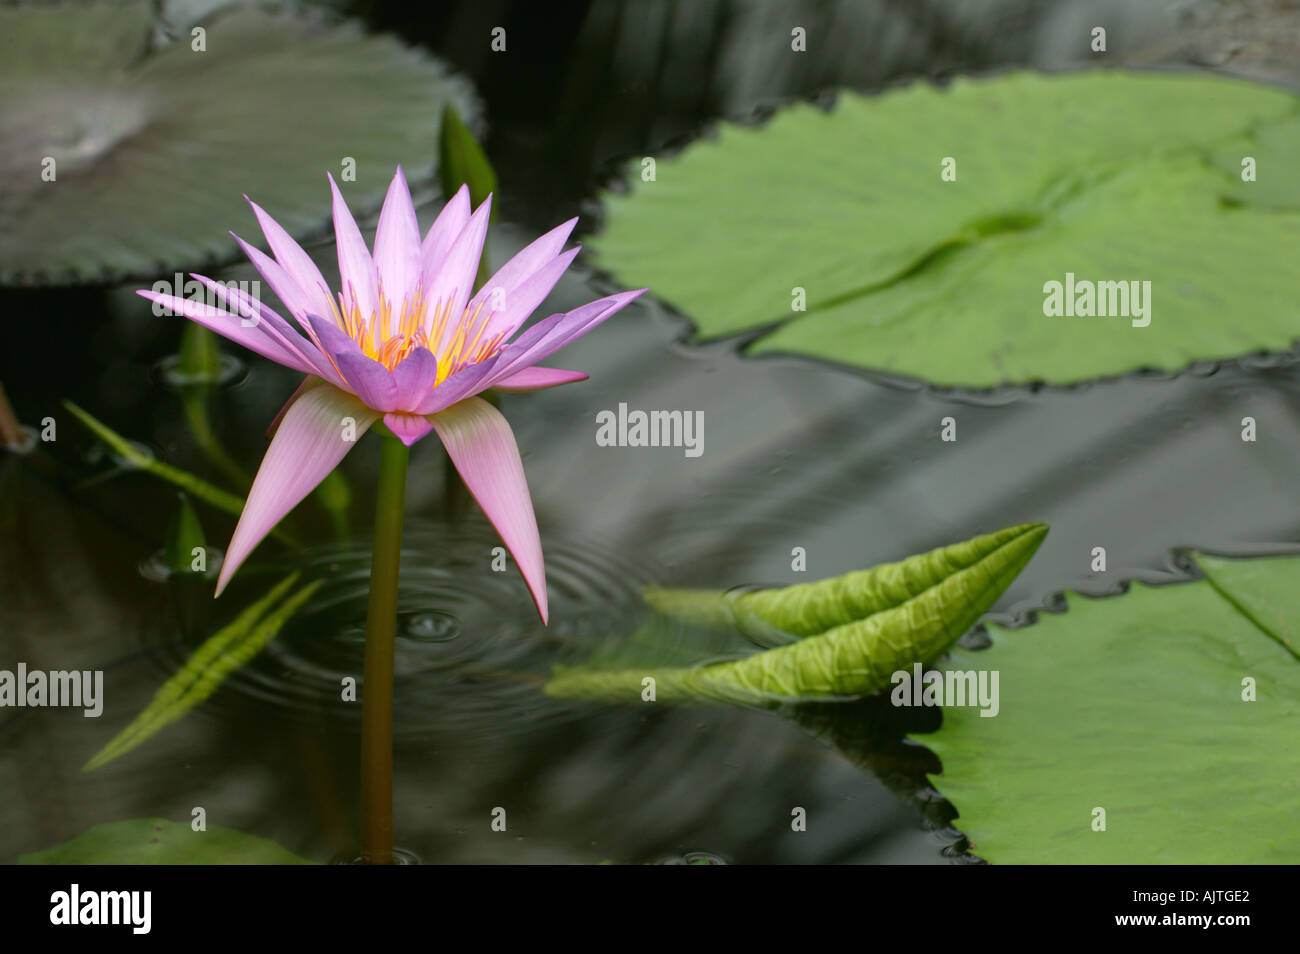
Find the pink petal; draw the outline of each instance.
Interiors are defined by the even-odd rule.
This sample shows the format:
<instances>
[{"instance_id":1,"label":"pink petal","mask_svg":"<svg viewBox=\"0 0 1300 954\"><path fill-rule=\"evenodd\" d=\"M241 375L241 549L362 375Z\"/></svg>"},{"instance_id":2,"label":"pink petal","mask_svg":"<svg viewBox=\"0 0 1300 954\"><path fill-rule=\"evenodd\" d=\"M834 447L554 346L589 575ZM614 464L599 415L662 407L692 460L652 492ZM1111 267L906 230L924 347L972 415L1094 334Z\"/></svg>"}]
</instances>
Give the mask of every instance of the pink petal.
<instances>
[{"instance_id":1,"label":"pink petal","mask_svg":"<svg viewBox=\"0 0 1300 954\"><path fill-rule=\"evenodd\" d=\"M550 263L558 256L577 222L575 217L548 232L517 253L490 278L471 303L470 309L489 294L491 289L501 289L508 295ZM506 333L512 333L527 315L526 314ZM500 328L491 326L488 333L496 333Z\"/></svg>"},{"instance_id":2,"label":"pink petal","mask_svg":"<svg viewBox=\"0 0 1300 954\"><path fill-rule=\"evenodd\" d=\"M433 354L423 347L417 347L393 369L393 377L396 384L398 407L408 410L414 409L433 390L437 374L437 362Z\"/></svg>"},{"instance_id":3,"label":"pink petal","mask_svg":"<svg viewBox=\"0 0 1300 954\"><path fill-rule=\"evenodd\" d=\"M173 313L182 315L226 338L268 359L291 369L307 374L316 373L300 354L296 354L269 333L263 322L247 327L243 326L240 316L199 302L142 289L137 291L140 296L164 306Z\"/></svg>"},{"instance_id":4,"label":"pink petal","mask_svg":"<svg viewBox=\"0 0 1300 954\"><path fill-rule=\"evenodd\" d=\"M525 392L554 387L589 379L587 373L540 366L533 366L513 373L492 385L495 389L508 392Z\"/></svg>"},{"instance_id":5,"label":"pink petal","mask_svg":"<svg viewBox=\"0 0 1300 954\"><path fill-rule=\"evenodd\" d=\"M430 288L436 275L453 243L470 219L470 197L467 185L462 185L453 197L447 202L424 238L421 249L421 270L424 289Z\"/></svg>"},{"instance_id":6,"label":"pink petal","mask_svg":"<svg viewBox=\"0 0 1300 954\"><path fill-rule=\"evenodd\" d=\"M239 314L249 316L256 315L259 323L268 334L291 351L299 355L324 378L332 383L338 383L338 377L322 353L318 341L304 339L288 322L262 303L237 287L229 287L204 276L191 273L194 278L203 284L224 307ZM311 335L311 328L304 322L304 329Z\"/></svg>"},{"instance_id":7,"label":"pink petal","mask_svg":"<svg viewBox=\"0 0 1300 954\"><path fill-rule=\"evenodd\" d=\"M351 395L332 387L315 387L306 390L284 415L256 476L230 543L218 579L216 595L220 595L236 570L272 528L329 474L378 416ZM347 419L351 419L352 428L346 426Z\"/></svg>"},{"instance_id":8,"label":"pink petal","mask_svg":"<svg viewBox=\"0 0 1300 954\"><path fill-rule=\"evenodd\" d=\"M448 334L455 328L472 292L482 251L490 214L491 198L490 194L474 213L453 243L445 258L435 271L431 282L426 280L424 285L425 299L429 306L426 328L431 328L435 310L449 302L453 321L448 322L443 334ZM431 350L438 351L440 342L430 342Z\"/></svg>"},{"instance_id":9,"label":"pink petal","mask_svg":"<svg viewBox=\"0 0 1300 954\"><path fill-rule=\"evenodd\" d=\"M547 622L548 610L542 549L526 480L515 439L506 419L487 401L474 396L432 416L432 421L449 455L469 489L513 556L533 597L543 623Z\"/></svg>"},{"instance_id":10,"label":"pink petal","mask_svg":"<svg viewBox=\"0 0 1300 954\"><path fill-rule=\"evenodd\" d=\"M308 320L332 366L340 376L337 386L356 395L368 406L377 411L383 412L398 409L397 388L392 373L382 364L364 353L358 343L336 325L332 319L311 315Z\"/></svg>"},{"instance_id":11,"label":"pink petal","mask_svg":"<svg viewBox=\"0 0 1300 954\"><path fill-rule=\"evenodd\" d=\"M324 314L330 314L332 297L327 283L314 262L294 239L263 209L245 196L252 208L269 246L277 261L312 302L312 307L307 310Z\"/></svg>"},{"instance_id":12,"label":"pink petal","mask_svg":"<svg viewBox=\"0 0 1300 954\"><path fill-rule=\"evenodd\" d=\"M468 309L472 315L481 300L492 314L484 333L484 338L500 335L507 337L515 332L547 297L581 248L575 248L552 259L527 278L511 287L497 283L497 278L490 279L469 303Z\"/></svg>"},{"instance_id":13,"label":"pink petal","mask_svg":"<svg viewBox=\"0 0 1300 954\"><path fill-rule=\"evenodd\" d=\"M349 386L350 391L370 408L382 412L398 409L398 391L391 372L381 363L363 354L340 354L334 356L334 360Z\"/></svg>"},{"instance_id":14,"label":"pink petal","mask_svg":"<svg viewBox=\"0 0 1300 954\"><path fill-rule=\"evenodd\" d=\"M410 409L413 413L424 414L434 414L447 408L459 401L487 389L501 355L496 355L483 362L468 366L452 374L439 385L422 398Z\"/></svg>"},{"instance_id":15,"label":"pink petal","mask_svg":"<svg viewBox=\"0 0 1300 954\"><path fill-rule=\"evenodd\" d=\"M285 269L274 260L246 242L232 232L232 236L295 319L306 328L306 317L318 310L318 296L305 292ZM325 314L332 313L326 309Z\"/></svg>"},{"instance_id":16,"label":"pink petal","mask_svg":"<svg viewBox=\"0 0 1300 954\"><path fill-rule=\"evenodd\" d=\"M345 301L350 305L355 301L364 317L368 318L377 311L376 271L369 251L332 175L327 173L332 191L332 209L341 283Z\"/></svg>"},{"instance_id":17,"label":"pink petal","mask_svg":"<svg viewBox=\"0 0 1300 954\"><path fill-rule=\"evenodd\" d=\"M308 375L299 385L282 406L266 429L264 435L268 440L272 438L281 421L291 406L309 389L323 383L320 378Z\"/></svg>"},{"instance_id":18,"label":"pink petal","mask_svg":"<svg viewBox=\"0 0 1300 954\"><path fill-rule=\"evenodd\" d=\"M394 314L400 314L403 303L414 300L416 287L420 274L420 259L421 243L416 215L407 183L400 164L390 185L378 222L374 248L374 262L383 294L393 307Z\"/></svg>"},{"instance_id":19,"label":"pink petal","mask_svg":"<svg viewBox=\"0 0 1300 954\"><path fill-rule=\"evenodd\" d=\"M552 315L534 324L503 350L500 360L491 378L490 385L535 364L605 321L647 290L642 289L609 296L587 304L567 313Z\"/></svg>"},{"instance_id":20,"label":"pink petal","mask_svg":"<svg viewBox=\"0 0 1300 954\"><path fill-rule=\"evenodd\" d=\"M404 412L391 412L384 415L384 424L408 447L426 435L433 427L433 423L428 417Z\"/></svg>"},{"instance_id":21,"label":"pink petal","mask_svg":"<svg viewBox=\"0 0 1300 954\"><path fill-rule=\"evenodd\" d=\"M559 254L579 219L574 217L541 236L517 253L493 275L490 284L512 288L542 267Z\"/></svg>"}]
</instances>

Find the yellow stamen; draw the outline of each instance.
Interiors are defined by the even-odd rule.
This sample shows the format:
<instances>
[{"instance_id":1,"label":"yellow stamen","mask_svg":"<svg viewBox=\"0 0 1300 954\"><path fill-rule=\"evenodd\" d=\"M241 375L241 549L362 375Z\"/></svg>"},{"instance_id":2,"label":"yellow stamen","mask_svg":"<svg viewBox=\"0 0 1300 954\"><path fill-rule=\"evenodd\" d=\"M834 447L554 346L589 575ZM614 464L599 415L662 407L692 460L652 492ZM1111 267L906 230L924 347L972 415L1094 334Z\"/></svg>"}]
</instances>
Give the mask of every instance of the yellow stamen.
<instances>
[{"instance_id":1,"label":"yellow stamen","mask_svg":"<svg viewBox=\"0 0 1300 954\"><path fill-rule=\"evenodd\" d=\"M451 299L439 301L431 308L423 296L423 287L417 289L413 300L404 300L396 313L380 285L378 292L378 309L373 315L363 315L354 295L350 307L341 292L337 304L331 302L335 324L358 344L363 353L392 370L418 347L426 348L434 354L437 364L435 386L462 368L487 360L498 350L505 336L500 334L483 339L492 315L485 300L453 317Z\"/></svg>"}]
</instances>

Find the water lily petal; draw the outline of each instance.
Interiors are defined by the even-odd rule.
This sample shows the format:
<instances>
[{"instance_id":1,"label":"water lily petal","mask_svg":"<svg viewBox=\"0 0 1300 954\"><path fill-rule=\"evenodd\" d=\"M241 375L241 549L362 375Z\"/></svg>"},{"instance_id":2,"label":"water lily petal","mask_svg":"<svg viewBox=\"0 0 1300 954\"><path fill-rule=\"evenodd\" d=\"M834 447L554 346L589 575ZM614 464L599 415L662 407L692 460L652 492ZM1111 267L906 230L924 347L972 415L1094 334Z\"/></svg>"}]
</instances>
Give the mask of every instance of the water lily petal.
<instances>
[{"instance_id":1,"label":"water lily petal","mask_svg":"<svg viewBox=\"0 0 1300 954\"><path fill-rule=\"evenodd\" d=\"M546 298L580 250L575 248L553 258L534 273L512 287L498 284L495 278L489 280L471 301L468 307L471 315L481 300L492 313L484 333L485 339L500 335L507 337L515 332Z\"/></svg>"},{"instance_id":2,"label":"water lily petal","mask_svg":"<svg viewBox=\"0 0 1300 954\"><path fill-rule=\"evenodd\" d=\"M341 284L344 300L350 306L354 302L358 305L363 316L368 317L377 311L376 271L369 251L332 175L327 173L332 191L332 210Z\"/></svg>"},{"instance_id":3,"label":"water lily petal","mask_svg":"<svg viewBox=\"0 0 1300 954\"><path fill-rule=\"evenodd\" d=\"M311 314L308 319L326 355L342 377L340 387L353 393L373 409L383 412L397 409L397 387L391 372L383 365L365 354L358 343L335 324L334 320Z\"/></svg>"},{"instance_id":4,"label":"water lily petal","mask_svg":"<svg viewBox=\"0 0 1300 954\"><path fill-rule=\"evenodd\" d=\"M327 386L308 388L284 415L259 469L228 548L218 579L216 594L220 595L236 570L272 528L329 474L378 416L353 396L335 388Z\"/></svg>"},{"instance_id":5,"label":"water lily petal","mask_svg":"<svg viewBox=\"0 0 1300 954\"><path fill-rule=\"evenodd\" d=\"M231 232L232 236L249 259L292 315L306 329L306 316L316 310L319 296L312 295L303 290L293 278L279 263Z\"/></svg>"},{"instance_id":6,"label":"water lily petal","mask_svg":"<svg viewBox=\"0 0 1300 954\"><path fill-rule=\"evenodd\" d=\"M484 362L468 366L452 374L424 397L411 409L413 413L432 414L449 407L458 401L487 389L500 355L496 355Z\"/></svg>"},{"instance_id":7,"label":"water lily petal","mask_svg":"<svg viewBox=\"0 0 1300 954\"><path fill-rule=\"evenodd\" d=\"M507 296L532 276L536 274L558 256L577 222L576 216L546 233L515 254L508 262L495 272L471 301L470 310L490 294L492 289L501 289ZM524 315L510 330L510 334L528 315ZM499 328L489 326L489 333L495 333ZM494 323L504 325L494 317Z\"/></svg>"},{"instance_id":8,"label":"water lily petal","mask_svg":"<svg viewBox=\"0 0 1300 954\"><path fill-rule=\"evenodd\" d=\"M251 207L269 246L277 261L313 303L306 311L326 314L330 312L332 299L328 284L314 262L294 239L263 209L245 195L245 199Z\"/></svg>"},{"instance_id":9,"label":"water lily petal","mask_svg":"<svg viewBox=\"0 0 1300 954\"><path fill-rule=\"evenodd\" d=\"M472 292L487 230L492 198L490 194L474 213L452 244L447 254L433 275L432 281L425 284L425 297L430 306L425 328L431 328L435 309L450 302L450 314L458 319L463 312ZM447 322L445 334L456 326L457 321ZM440 342L431 342L431 349L438 352Z\"/></svg>"},{"instance_id":10,"label":"water lily petal","mask_svg":"<svg viewBox=\"0 0 1300 954\"><path fill-rule=\"evenodd\" d=\"M364 355L358 342L340 328L334 319L311 313L307 318L310 327L323 352L331 358L346 354Z\"/></svg>"},{"instance_id":11,"label":"water lily petal","mask_svg":"<svg viewBox=\"0 0 1300 954\"><path fill-rule=\"evenodd\" d=\"M403 303L413 301L420 272L420 240L418 222L407 183L400 164L389 187L377 226L373 258L383 295L392 305L395 314L400 314Z\"/></svg>"},{"instance_id":12,"label":"water lily petal","mask_svg":"<svg viewBox=\"0 0 1300 954\"><path fill-rule=\"evenodd\" d=\"M389 412L384 417L384 423L391 431L409 447L418 440L424 437L433 427L432 421L426 416L403 412Z\"/></svg>"},{"instance_id":13,"label":"water lily petal","mask_svg":"<svg viewBox=\"0 0 1300 954\"><path fill-rule=\"evenodd\" d=\"M543 557L536 521L517 445L508 422L491 404L474 396L432 416L432 423L466 485L512 554L533 597L543 623L548 621L548 609Z\"/></svg>"},{"instance_id":14,"label":"water lily petal","mask_svg":"<svg viewBox=\"0 0 1300 954\"><path fill-rule=\"evenodd\" d=\"M313 387L319 386L325 383L319 378L309 374L299 385L282 406L264 432L264 437L268 440L272 438L285 414L304 392Z\"/></svg>"},{"instance_id":15,"label":"water lily petal","mask_svg":"<svg viewBox=\"0 0 1300 954\"><path fill-rule=\"evenodd\" d=\"M199 302L142 289L137 291L138 295L163 306L173 313L182 315L261 356L291 369L305 373L316 373L313 368L300 353L294 351L269 331L267 322L259 316L256 324L248 326L243 325L243 318L251 320L255 316L250 314L240 315Z\"/></svg>"},{"instance_id":16,"label":"water lily petal","mask_svg":"<svg viewBox=\"0 0 1300 954\"><path fill-rule=\"evenodd\" d=\"M447 202L430 228L423 241L420 254L423 286L426 290L431 287L436 274L452 245L470 219L471 201L468 186L463 184L452 198Z\"/></svg>"},{"instance_id":17,"label":"water lily petal","mask_svg":"<svg viewBox=\"0 0 1300 954\"><path fill-rule=\"evenodd\" d=\"M576 216L549 231L518 252L505 264L493 274L489 284L503 286L507 288L514 287L541 268L560 253L578 221Z\"/></svg>"},{"instance_id":18,"label":"water lily petal","mask_svg":"<svg viewBox=\"0 0 1300 954\"><path fill-rule=\"evenodd\" d=\"M523 392L544 389L589 379L587 373L540 366L532 366L513 373L493 384L494 389L509 392Z\"/></svg>"},{"instance_id":19,"label":"water lily petal","mask_svg":"<svg viewBox=\"0 0 1300 954\"><path fill-rule=\"evenodd\" d=\"M398 390L392 374L383 364L363 354L340 354L334 356L334 360L350 387L351 391L369 407L377 411L385 412L399 409Z\"/></svg>"},{"instance_id":20,"label":"water lily petal","mask_svg":"<svg viewBox=\"0 0 1300 954\"><path fill-rule=\"evenodd\" d=\"M501 358L491 378L491 385L515 372L533 365L589 331L619 311L648 289L640 289L608 296L587 304L567 313L552 315L534 324L503 350Z\"/></svg>"},{"instance_id":21,"label":"water lily petal","mask_svg":"<svg viewBox=\"0 0 1300 954\"><path fill-rule=\"evenodd\" d=\"M231 288L200 275L193 275L201 282L229 309L244 313L255 310L259 315L261 324L265 326L270 334L291 350L301 355L320 377L332 384L346 389L345 383L334 366L320 346L319 339L309 322L303 323L312 340L303 337L284 319L259 301L252 298L237 287Z\"/></svg>"},{"instance_id":22,"label":"water lily petal","mask_svg":"<svg viewBox=\"0 0 1300 954\"><path fill-rule=\"evenodd\" d=\"M393 369L393 375L398 391L398 406L407 409L413 409L433 390L437 374L437 361L433 354L425 348L417 347Z\"/></svg>"}]
</instances>

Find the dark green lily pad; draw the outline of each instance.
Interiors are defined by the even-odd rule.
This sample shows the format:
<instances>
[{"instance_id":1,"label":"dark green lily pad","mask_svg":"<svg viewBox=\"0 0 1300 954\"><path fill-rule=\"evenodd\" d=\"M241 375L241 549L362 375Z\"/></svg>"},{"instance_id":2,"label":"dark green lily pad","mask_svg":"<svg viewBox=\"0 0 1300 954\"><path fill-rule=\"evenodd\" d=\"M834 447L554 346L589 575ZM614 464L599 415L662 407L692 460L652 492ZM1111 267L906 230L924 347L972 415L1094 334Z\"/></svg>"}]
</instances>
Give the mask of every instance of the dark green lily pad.
<instances>
[{"instance_id":1,"label":"dark green lily pad","mask_svg":"<svg viewBox=\"0 0 1300 954\"><path fill-rule=\"evenodd\" d=\"M330 218L325 172L333 172L354 208L377 208L399 162L414 181L430 180L435 170L440 116L450 102L465 116L476 116L476 103L464 82L447 74L446 67L386 36L365 36L353 25L326 27L241 7L218 15L205 24L204 51L195 51L189 32L159 50L147 49L152 24L148 2L17 7L0 10L0 170L6 186L0 201L0 284L45 284L148 278L173 270L230 261L237 251L228 229L259 237L241 195L249 194L295 236L324 230ZM54 182L42 179L46 159L54 159ZM355 160L355 183L343 175L345 160Z\"/></svg>"}]
</instances>

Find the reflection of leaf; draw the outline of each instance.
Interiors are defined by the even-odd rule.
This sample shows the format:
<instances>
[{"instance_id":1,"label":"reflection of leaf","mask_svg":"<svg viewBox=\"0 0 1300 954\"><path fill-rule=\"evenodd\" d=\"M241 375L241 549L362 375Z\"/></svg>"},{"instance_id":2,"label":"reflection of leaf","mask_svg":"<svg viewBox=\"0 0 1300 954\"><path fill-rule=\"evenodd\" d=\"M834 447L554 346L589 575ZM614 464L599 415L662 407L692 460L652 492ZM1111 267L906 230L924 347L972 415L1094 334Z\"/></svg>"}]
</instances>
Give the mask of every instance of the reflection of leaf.
<instances>
[{"instance_id":1,"label":"reflection of leaf","mask_svg":"<svg viewBox=\"0 0 1300 954\"><path fill-rule=\"evenodd\" d=\"M227 230L251 219L240 195L247 193L296 236L325 228L330 210L321 190L326 170L338 177L352 207L377 207L399 161L414 182L432 177L441 107L454 101L462 114L473 115L475 105L464 82L448 77L442 65L390 37L365 35L353 25L328 27L244 7L217 14L205 24L204 51L195 50L188 30L173 44L146 54L150 3L136 2L32 5L0 10L0 176L0 282L25 284L152 276L164 270L233 258L237 250ZM45 159L54 159L54 181L42 180ZM355 182L342 175L348 159L355 161Z\"/></svg>"},{"instance_id":2,"label":"reflection of leaf","mask_svg":"<svg viewBox=\"0 0 1300 954\"><path fill-rule=\"evenodd\" d=\"M242 513L245 499L216 487L197 476L167 464L142 451L73 402L64 399L63 405L118 457L128 464L150 473L178 487L214 507L236 516ZM272 530L272 534L288 542L292 542L292 538L278 527Z\"/></svg>"},{"instance_id":3,"label":"reflection of leaf","mask_svg":"<svg viewBox=\"0 0 1300 954\"><path fill-rule=\"evenodd\" d=\"M1045 524L1025 524L840 578L776 590L710 597L698 591L684 591L679 602L670 591L655 591L646 596L658 609L708 623L717 623L724 601L733 600L735 624L743 631L751 618L803 638L747 657L693 668L629 669L559 668L544 690L554 696L634 700L640 698L643 678L654 677L659 701L689 701L700 697L755 704L861 696L888 687L893 672L932 660L945 651L987 611L1028 562L1048 532Z\"/></svg>"},{"instance_id":4,"label":"reflection of leaf","mask_svg":"<svg viewBox=\"0 0 1300 954\"><path fill-rule=\"evenodd\" d=\"M213 506L236 516L241 514L244 504L243 498L216 487L196 476L164 463L142 451L70 400L64 400L63 405L118 457L130 465L146 471L184 490Z\"/></svg>"},{"instance_id":5,"label":"reflection of leaf","mask_svg":"<svg viewBox=\"0 0 1300 954\"><path fill-rule=\"evenodd\" d=\"M161 687L145 710L86 764L82 771L93 770L130 751L165 727L177 721L210 696L229 675L244 665L278 634L283 625L324 582L319 580L303 587L272 611L266 612L295 584L299 575L295 573L279 583L266 595L243 611L229 624L204 642L188 659L181 670Z\"/></svg>"},{"instance_id":6,"label":"reflection of leaf","mask_svg":"<svg viewBox=\"0 0 1300 954\"><path fill-rule=\"evenodd\" d=\"M193 550L206 548L204 533L198 517L185 494L181 492L178 496L178 506L167 534L166 542L163 549L163 562L169 570L183 574L193 572Z\"/></svg>"},{"instance_id":7,"label":"reflection of leaf","mask_svg":"<svg viewBox=\"0 0 1300 954\"><path fill-rule=\"evenodd\" d=\"M148 818L101 824L58 846L20 856L19 863L32 865L195 864L256 864L301 865L314 863L290 852L272 841L220 826L208 826L205 831L193 831L190 825L156 818Z\"/></svg>"},{"instance_id":8,"label":"reflection of leaf","mask_svg":"<svg viewBox=\"0 0 1300 954\"><path fill-rule=\"evenodd\" d=\"M933 783L958 809L956 825L970 837L975 854L997 863L1291 863L1300 853L1300 612L1295 596L1300 557L1227 561L1198 555L1207 580L1154 587L1136 584L1124 595L1091 600L1070 594L1067 612L1043 616L1035 625L1009 631L990 627L993 645L985 651L955 650L943 668L999 672L998 716L984 719L973 708L945 707L940 731L918 738L941 758L942 770ZM1105 831L1092 830L1096 808L1105 809ZM1253 680L1256 701L1243 701L1245 679Z\"/></svg>"},{"instance_id":9,"label":"reflection of leaf","mask_svg":"<svg viewBox=\"0 0 1300 954\"><path fill-rule=\"evenodd\" d=\"M758 338L753 350L802 353L956 386L982 387L1041 379L1061 384L1150 366L1175 371L1196 360L1288 347L1297 334L1291 276L1300 214L1224 203L1244 188L1237 175L1209 163L1210 152L1252 131L1259 139L1261 177L1289 178L1292 138L1267 139L1269 129L1294 123L1300 100L1282 91L1221 78L1097 72L1054 76L1022 74L987 80L960 80L944 91L919 85L873 98L844 93L829 114L806 104L786 109L761 128L724 126L715 140L701 140L677 158L661 160L654 183L632 178L629 195L609 194L606 232L590 241L601 265L626 285L646 284L692 319L703 338L777 325L775 333ZM1085 281L1152 281L1152 323L1134 329L1127 318L1049 318L1043 314L1045 282L1064 281L1068 271ZM941 162L955 159L956 181L943 181ZM791 311L796 288L806 293L806 311Z\"/></svg>"}]
</instances>

